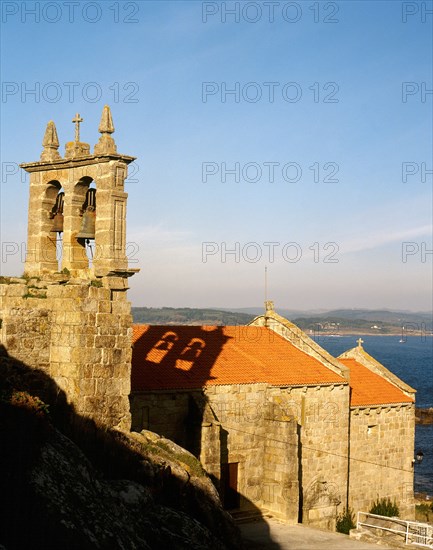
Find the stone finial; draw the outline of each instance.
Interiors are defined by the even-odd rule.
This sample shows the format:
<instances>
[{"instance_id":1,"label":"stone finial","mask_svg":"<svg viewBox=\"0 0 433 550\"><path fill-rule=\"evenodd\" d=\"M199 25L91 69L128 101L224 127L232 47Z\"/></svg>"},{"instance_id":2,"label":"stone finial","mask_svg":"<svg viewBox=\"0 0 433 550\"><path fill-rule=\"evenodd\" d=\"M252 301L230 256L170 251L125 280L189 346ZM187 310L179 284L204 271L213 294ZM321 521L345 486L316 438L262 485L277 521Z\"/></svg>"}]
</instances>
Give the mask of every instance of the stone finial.
<instances>
[{"instance_id":1,"label":"stone finial","mask_svg":"<svg viewBox=\"0 0 433 550\"><path fill-rule=\"evenodd\" d=\"M78 112L72 120L75 125L75 138L73 142L66 143L65 150L65 158L75 158L83 156L86 156L90 154L90 145L86 143L80 141L80 123L84 120Z\"/></svg>"},{"instance_id":2,"label":"stone finial","mask_svg":"<svg viewBox=\"0 0 433 550\"><path fill-rule=\"evenodd\" d=\"M103 110L98 131L102 134L107 133L109 134L114 133L115 130L112 118L111 110L109 106L105 105L103 109Z\"/></svg>"},{"instance_id":3,"label":"stone finial","mask_svg":"<svg viewBox=\"0 0 433 550\"><path fill-rule=\"evenodd\" d=\"M114 140L110 134L114 133L115 130L112 118L110 107L105 104L102 114L98 130L101 134L99 141L95 146L94 150L94 154L100 154L113 153L117 152L117 148Z\"/></svg>"},{"instance_id":4,"label":"stone finial","mask_svg":"<svg viewBox=\"0 0 433 550\"><path fill-rule=\"evenodd\" d=\"M362 349L362 344L365 342L360 338L357 340L358 348Z\"/></svg>"},{"instance_id":5,"label":"stone finial","mask_svg":"<svg viewBox=\"0 0 433 550\"><path fill-rule=\"evenodd\" d=\"M274 303L272 300L269 300L265 301L265 309L266 313L269 313L274 312Z\"/></svg>"},{"instance_id":6,"label":"stone finial","mask_svg":"<svg viewBox=\"0 0 433 550\"><path fill-rule=\"evenodd\" d=\"M52 120L48 122L42 144L44 148L41 154L40 161L52 161L62 159L57 149L59 148L59 142L56 127L54 122Z\"/></svg>"}]
</instances>

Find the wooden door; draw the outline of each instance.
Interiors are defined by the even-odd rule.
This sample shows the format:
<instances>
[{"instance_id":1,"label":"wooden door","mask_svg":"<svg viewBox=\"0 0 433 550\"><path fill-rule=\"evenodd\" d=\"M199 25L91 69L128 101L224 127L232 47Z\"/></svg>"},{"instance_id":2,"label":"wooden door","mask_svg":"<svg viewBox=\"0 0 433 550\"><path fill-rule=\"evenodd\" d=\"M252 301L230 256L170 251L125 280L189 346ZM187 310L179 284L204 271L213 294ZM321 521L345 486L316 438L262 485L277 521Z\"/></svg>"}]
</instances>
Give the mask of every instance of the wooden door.
<instances>
[{"instance_id":1,"label":"wooden door","mask_svg":"<svg viewBox=\"0 0 433 550\"><path fill-rule=\"evenodd\" d=\"M227 463L221 465L221 481L223 497L223 502L224 508L229 510L238 509L240 505L240 496L238 492L238 463Z\"/></svg>"}]
</instances>

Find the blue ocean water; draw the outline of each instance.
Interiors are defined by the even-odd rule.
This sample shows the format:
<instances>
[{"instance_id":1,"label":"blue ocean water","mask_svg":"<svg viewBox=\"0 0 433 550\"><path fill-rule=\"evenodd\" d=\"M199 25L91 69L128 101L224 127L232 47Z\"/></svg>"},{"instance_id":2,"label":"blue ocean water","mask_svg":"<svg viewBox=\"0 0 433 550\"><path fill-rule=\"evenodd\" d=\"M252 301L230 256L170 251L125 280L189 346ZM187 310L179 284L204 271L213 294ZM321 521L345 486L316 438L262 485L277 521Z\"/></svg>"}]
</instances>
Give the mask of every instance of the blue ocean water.
<instances>
[{"instance_id":1,"label":"blue ocean water","mask_svg":"<svg viewBox=\"0 0 433 550\"><path fill-rule=\"evenodd\" d=\"M405 338L405 342L400 342L400 336L362 336L364 350L371 355L405 382L417 390L416 397L416 406L425 408L433 406L433 336L409 336ZM426 493L433 497L433 425L416 425L415 450L421 449L424 454L424 458L421 464L415 466L415 491ZM340 337L318 336L314 340L335 357L356 345L357 336L344 336Z\"/></svg>"}]
</instances>

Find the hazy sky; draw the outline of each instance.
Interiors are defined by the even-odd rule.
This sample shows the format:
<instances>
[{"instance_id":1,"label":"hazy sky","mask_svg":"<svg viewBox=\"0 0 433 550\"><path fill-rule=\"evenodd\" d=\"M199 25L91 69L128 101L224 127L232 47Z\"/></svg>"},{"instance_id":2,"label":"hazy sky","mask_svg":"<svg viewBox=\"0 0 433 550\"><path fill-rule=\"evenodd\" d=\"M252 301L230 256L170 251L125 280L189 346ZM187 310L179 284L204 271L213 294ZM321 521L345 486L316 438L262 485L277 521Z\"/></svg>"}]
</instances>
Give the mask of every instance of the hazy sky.
<instances>
[{"instance_id":1,"label":"hazy sky","mask_svg":"<svg viewBox=\"0 0 433 550\"><path fill-rule=\"evenodd\" d=\"M93 146L98 141L98 124L104 103L112 107L118 152L138 157L128 179L128 252L132 266L142 270L130 280L133 306L243 307L260 305L264 299L264 268L268 268L268 294L280 308L300 309L354 307L430 310L432 306L432 2L367 1L315 2L207 2L178 0L150 2L2 2L2 91L1 274L22 274L26 236L28 189L27 177L16 170L19 163L39 160L46 123L52 118L56 123L63 155L65 142L74 139L72 119L78 111L84 119L80 137Z\"/></svg>"}]
</instances>

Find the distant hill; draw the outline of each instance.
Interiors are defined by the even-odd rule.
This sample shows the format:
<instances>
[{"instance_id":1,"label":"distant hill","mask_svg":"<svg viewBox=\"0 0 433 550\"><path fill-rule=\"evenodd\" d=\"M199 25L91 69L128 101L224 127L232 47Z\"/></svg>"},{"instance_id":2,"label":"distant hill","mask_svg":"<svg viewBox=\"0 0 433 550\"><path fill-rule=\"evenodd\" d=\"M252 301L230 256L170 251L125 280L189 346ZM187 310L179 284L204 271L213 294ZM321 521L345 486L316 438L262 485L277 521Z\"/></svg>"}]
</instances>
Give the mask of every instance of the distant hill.
<instances>
[{"instance_id":1,"label":"distant hill","mask_svg":"<svg viewBox=\"0 0 433 550\"><path fill-rule=\"evenodd\" d=\"M304 311L284 309L276 308L277 313L290 320L302 318L318 318L327 319L334 318L354 320L361 319L368 321L378 321L402 324L400 322L424 323L431 326L433 313L431 312L417 312L381 309L376 310L364 309L309 310ZM234 312L247 313L256 316L263 313L264 309L259 307L252 307L250 308L234 308L230 310Z\"/></svg>"},{"instance_id":2,"label":"distant hill","mask_svg":"<svg viewBox=\"0 0 433 550\"><path fill-rule=\"evenodd\" d=\"M247 325L255 316L250 314L235 312L213 309L187 308L172 308L168 307L158 308L134 307L132 309L133 319L135 323L159 325Z\"/></svg>"},{"instance_id":3,"label":"distant hill","mask_svg":"<svg viewBox=\"0 0 433 550\"><path fill-rule=\"evenodd\" d=\"M337 334L347 334L351 333L362 334L375 334L379 335L396 334L404 335L417 334L430 334L432 331L432 314L421 312L409 312L382 310L373 310L355 309L351 310L339 309L308 316L304 315L292 319L295 324L305 331L321 332L329 332Z\"/></svg>"},{"instance_id":4,"label":"distant hill","mask_svg":"<svg viewBox=\"0 0 433 550\"><path fill-rule=\"evenodd\" d=\"M421 331L428 334L432 332L432 314L425 312L408 312L383 310L345 309L326 311L303 312L283 309L277 312L292 321L303 330L307 332L318 332L332 334L409 334ZM243 325L247 324L257 315L263 313L263 309L257 308L247 308L232 311L224 309L200 308L178 308L164 307L160 308L132 307L132 314L135 323L159 325Z\"/></svg>"}]
</instances>

